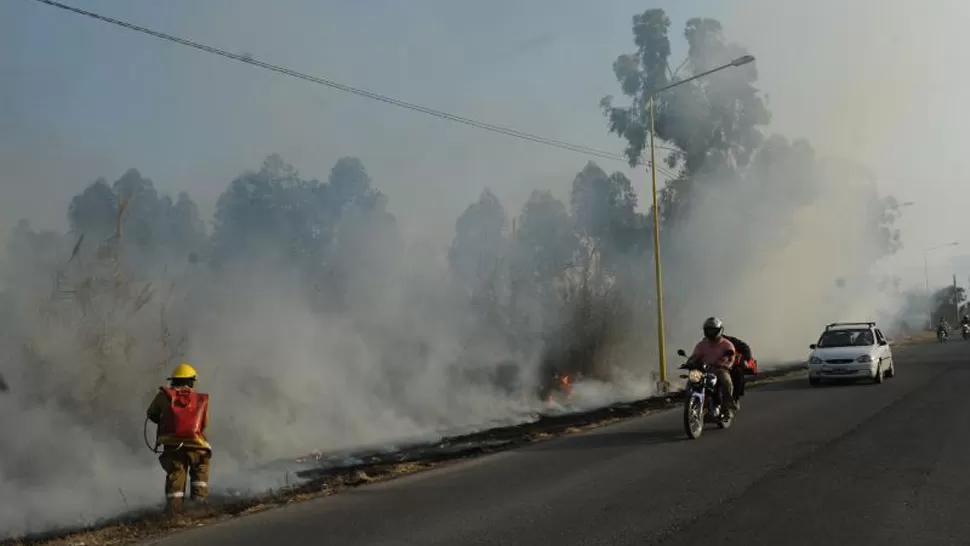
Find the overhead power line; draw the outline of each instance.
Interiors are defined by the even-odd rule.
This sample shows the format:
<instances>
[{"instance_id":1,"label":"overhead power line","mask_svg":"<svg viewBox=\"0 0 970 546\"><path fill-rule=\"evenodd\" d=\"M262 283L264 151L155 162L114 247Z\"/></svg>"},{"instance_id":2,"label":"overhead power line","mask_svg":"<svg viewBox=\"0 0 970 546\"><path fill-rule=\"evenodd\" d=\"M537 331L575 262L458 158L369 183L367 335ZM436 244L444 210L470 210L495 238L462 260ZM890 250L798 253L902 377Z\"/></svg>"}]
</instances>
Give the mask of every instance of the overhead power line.
<instances>
[{"instance_id":1,"label":"overhead power line","mask_svg":"<svg viewBox=\"0 0 970 546\"><path fill-rule=\"evenodd\" d=\"M219 56L275 72L402 108L473 127L537 143L604 159L623 162L629 164L628 158L621 154L609 152L528 133L511 128L488 123L430 108L366 90L258 60L250 54L238 54L147 28L52 0L31 0L33 1L97 20ZM657 165L657 170L671 178L678 178L678 174ZM668 151L681 151L676 148L665 146L655 146ZM638 161L635 165L646 166L650 162ZM755 218L759 218L745 211L741 212Z\"/></svg>"},{"instance_id":2,"label":"overhead power line","mask_svg":"<svg viewBox=\"0 0 970 546\"><path fill-rule=\"evenodd\" d=\"M430 108L309 74L259 60L249 54L238 54L150 29L51 0L32 0L34 1L168 41L300 79L388 104L481 129L529 141L600 158L629 163L627 157L621 154L606 151L527 133L511 128L488 123ZM666 150L677 151L674 147L661 147ZM646 164L638 161L640 165Z\"/></svg>"}]
</instances>

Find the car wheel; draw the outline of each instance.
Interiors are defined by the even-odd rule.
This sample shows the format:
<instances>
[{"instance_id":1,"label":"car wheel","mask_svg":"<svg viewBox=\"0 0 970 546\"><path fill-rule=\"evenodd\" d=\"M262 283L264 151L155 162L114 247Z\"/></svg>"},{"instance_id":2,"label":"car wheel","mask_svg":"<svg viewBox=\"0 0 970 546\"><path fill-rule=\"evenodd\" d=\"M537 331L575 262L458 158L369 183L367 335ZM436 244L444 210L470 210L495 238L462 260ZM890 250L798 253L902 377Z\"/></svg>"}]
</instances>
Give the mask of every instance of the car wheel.
<instances>
[{"instance_id":1,"label":"car wheel","mask_svg":"<svg viewBox=\"0 0 970 546\"><path fill-rule=\"evenodd\" d=\"M815 387L819 386L821 382L819 378L815 377L809 377L809 385Z\"/></svg>"},{"instance_id":2,"label":"car wheel","mask_svg":"<svg viewBox=\"0 0 970 546\"><path fill-rule=\"evenodd\" d=\"M894 362L890 367L886 374L888 378L893 378L896 376Z\"/></svg>"}]
</instances>

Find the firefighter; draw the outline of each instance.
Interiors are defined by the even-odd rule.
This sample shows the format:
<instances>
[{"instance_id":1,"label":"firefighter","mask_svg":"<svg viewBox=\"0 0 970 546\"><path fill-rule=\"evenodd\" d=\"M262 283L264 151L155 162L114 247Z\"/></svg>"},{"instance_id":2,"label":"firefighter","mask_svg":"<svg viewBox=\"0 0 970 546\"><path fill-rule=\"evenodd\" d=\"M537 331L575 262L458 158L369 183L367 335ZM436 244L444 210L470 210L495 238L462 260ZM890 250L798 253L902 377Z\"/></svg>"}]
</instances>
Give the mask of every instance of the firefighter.
<instances>
[{"instance_id":1,"label":"firefighter","mask_svg":"<svg viewBox=\"0 0 970 546\"><path fill-rule=\"evenodd\" d=\"M182 510L187 477L191 479L190 499L197 502L204 502L208 497L208 480L211 455L211 447L204 434L208 423L208 395L194 390L198 372L190 365L183 362L177 366L169 379L169 386L162 386L147 410L147 418L157 425L156 448L163 448L158 460L166 473L165 489L166 499L166 513L173 515Z\"/></svg>"}]
</instances>

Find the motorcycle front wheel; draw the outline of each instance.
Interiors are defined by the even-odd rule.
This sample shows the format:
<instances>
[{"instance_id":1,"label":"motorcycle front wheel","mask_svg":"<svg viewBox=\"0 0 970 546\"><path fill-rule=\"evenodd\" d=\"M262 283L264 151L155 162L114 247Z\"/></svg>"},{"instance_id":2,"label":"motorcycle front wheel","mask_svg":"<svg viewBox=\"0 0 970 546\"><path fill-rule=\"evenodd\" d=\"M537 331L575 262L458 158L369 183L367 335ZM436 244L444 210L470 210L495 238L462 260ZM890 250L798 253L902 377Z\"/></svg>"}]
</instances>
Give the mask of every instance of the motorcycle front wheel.
<instances>
[{"instance_id":1,"label":"motorcycle front wheel","mask_svg":"<svg viewBox=\"0 0 970 546\"><path fill-rule=\"evenodd\" d=\"M689 394L684 406L684 425L685 431L690 439L696 439L700 437L703 432L704 424L704 405L702 399Z\"/></svg>"}]
</instances>

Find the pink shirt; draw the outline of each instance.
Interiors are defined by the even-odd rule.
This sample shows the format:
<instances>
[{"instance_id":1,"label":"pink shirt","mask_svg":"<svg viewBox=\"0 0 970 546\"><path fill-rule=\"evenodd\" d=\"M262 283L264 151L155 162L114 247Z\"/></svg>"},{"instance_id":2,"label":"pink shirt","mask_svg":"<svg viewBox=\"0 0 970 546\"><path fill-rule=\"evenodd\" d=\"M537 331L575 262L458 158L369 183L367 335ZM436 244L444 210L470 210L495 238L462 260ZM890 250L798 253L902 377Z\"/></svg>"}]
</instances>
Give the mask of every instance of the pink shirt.
<instances>
[{"instance_id":1,"label":"pink shirt","mask_svg":"<svg viewBox=\"0 0 970 546\"><path fill-rule=\"evenodd\" d=\"M725 351L729 350L737 353L734 346L727 338L721 337L716 341L712 342L706 338L697 343L691 356L691 360L699 360L707 365L719 364L723 367L729 367L733 361L733 358L726 360L724 356Z\"/></svg>"}]
</instances>

